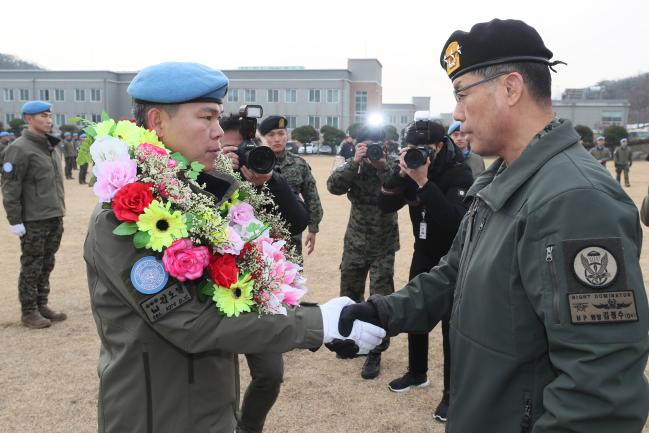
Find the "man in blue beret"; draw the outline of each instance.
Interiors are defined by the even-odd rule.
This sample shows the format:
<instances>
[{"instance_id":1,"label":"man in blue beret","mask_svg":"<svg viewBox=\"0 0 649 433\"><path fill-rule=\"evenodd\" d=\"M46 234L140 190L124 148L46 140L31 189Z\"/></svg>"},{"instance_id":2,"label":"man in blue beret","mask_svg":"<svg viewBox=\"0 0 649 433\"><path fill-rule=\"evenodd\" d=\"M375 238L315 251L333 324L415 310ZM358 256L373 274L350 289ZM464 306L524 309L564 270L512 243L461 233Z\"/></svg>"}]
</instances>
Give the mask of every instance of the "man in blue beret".
<instances>
[{"instance_id":1,"label":"man in blue beret","mask_svg":"<svg viewBox=\"0 0 649 433\"><path fill-rule=\"evenodd\" d=\"M353 302L347 298L337 298L319 307L303 306L282 315L243 314L236 317L225 317L218 313L211 299L206 299L200 292L200 285L180 282L171 276L155 295L140 292L130 276L135 263L149 254L146 250L134 248L131 242L112 233L119 224L112 210L98 205L92 215L84 248L92 309L101 341L99 397L99 433L148 432L164 433L197 432L233 433L238 413L238 353L284 352L296 348L315 348L343 337L337 330L340 309ZM239 186L228 176L212 171L223 133L219 122L229 81L222 72L198 64L173 62L144 68L133 80L127 91L133 97L135 118L138 124L155 131L169 149L181 153L190 160L202 163L207 169L197 180L221 203ZM373 325L358 321L352 334L357 345L366 353L382 340L384 331ZM144 307L157 301L169 303L159 314L148 314ZM168 302L174 297L183 301Z\"/></svg>"},{"instance_id":2,"label":"man in blue beret","mask_svg":"<svg viewBox=\"0 0 649 433\"><path fill-rule=\"evenodd\" d=\"M53 321L61 321L66 319L66 314L51 310L47 303L50 291L49 278L55 262L55 254L59 247L63 231L63 218L65 210L60 151L58 144L60 140L50 134L52 126L51 104L41 101L29 101L22 106L22 116L28 126L21 137L7 147L4 153L1 177L3 203L12 233L20 237L21 249L21 269L18 284L19 297L22 313L22 322L26 327L35 329L49 327Z\"/></svg>"},{"instance_id":3,"label":"man in blue beret","mask_svg":"<svg viewBox=\"0 0 649 433\"><path fill-rule=\"evenodd\" d=\"M596 139L595 146L590 150L590 154L598 161L599 161L601 165L605 167L607 162L612 159L612 155L610 150L605 146L605 137L600 135Z\"/></svg>"},{"instance_id":4,"label":"man in blue beret","mask_svg":"<svg viewBox=\"0 0 649 433\"><path fill-rule=\"evenodd\" d=\"M76 151L71 132L65 131L63 134L63 141L62 139L63 154L65 162L65 166L64 170L66 179L73 179L72 173L74 166L74 162L76 155Z\"/></svg>"},{"instance_id":5,"label":"man in blue beret","mask_svg":"<svg viewBox=\"0 0 649 433\"><path fill-rule=\"evenodd\" d=\"M457 121L454 121L449 128L447 133L462 152L464 156L464 163L470 167L474 179L476 179L481 173L485 171L485 166L484 159L479 155L474 152L472 152L470 144L467 139L467 134L461 131L461 122Z\"/></svg>"},{"instance_id":6,"label":"man in blue beret","mask_svg":"<svg viewBox=\"0 0 649 433\"><path fill-rule=\"evenodd\" d=\"M649 309L639 260L642 246L642 232L635 204L605 169L584 149L570 120L555 118L551 101L551 69L556 63L537 31L520 20L495 20L474 25L469 32L455 31L443 46L439 62L452 82L457 103L453 114L477 154L498 156L495 162L476 180L466 196L471 206L447 255L429 272L419 275L394 295L371 297L367 303L347 306L341 314L341 332L357 317L382 325L388 334L429 331L451 309L450 335L453 364L450 381L450 409L446 433L561 433L641 432L649 411L649 386L644 372L649 351Z\"/></svg>"}]
</instances>

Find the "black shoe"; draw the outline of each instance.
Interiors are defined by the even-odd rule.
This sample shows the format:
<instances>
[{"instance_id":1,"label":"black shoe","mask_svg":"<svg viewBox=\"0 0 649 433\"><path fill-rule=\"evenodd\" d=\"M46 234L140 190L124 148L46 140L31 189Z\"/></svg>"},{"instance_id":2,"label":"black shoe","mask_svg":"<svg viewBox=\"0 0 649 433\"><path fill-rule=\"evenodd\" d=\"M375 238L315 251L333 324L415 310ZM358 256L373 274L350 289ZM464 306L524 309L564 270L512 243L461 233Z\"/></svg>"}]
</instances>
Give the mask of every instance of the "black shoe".
<instances>
[{"instance_id":1,"label":"black shoe","mask_svg":"<svg viewBox=\"0 0 649 433\"><path fill-rule=\"evenodd\" d=\"M438 421L443 422L447 422L447 415L449 407L449 394L446 392L444 392L443 397L436 409L433 418Z\"/></svg>"},{"instance_id":2,"label":"black shoe","mask_svg":"<svg viewBox=\"0 0 649 433\"><path fill-rule=\"evenodd\" d=\"M412 388L422 388L428 386L429 382L426 375L416 375L408 372L401 377L390 382L388 386L390 391L397 392L405 392Z\"/></svg>"},{"instance_id":3,"label":"black shoe","mask_svg":"<svg viewBox=\"0 0 649 433\"><path fill-rule=\"evenodd\" d=\"M361 377L364 379L375 379L379 374L380 370L381 352L370 352L368 355L361 372Z\"/></svg>"}]
</instances>

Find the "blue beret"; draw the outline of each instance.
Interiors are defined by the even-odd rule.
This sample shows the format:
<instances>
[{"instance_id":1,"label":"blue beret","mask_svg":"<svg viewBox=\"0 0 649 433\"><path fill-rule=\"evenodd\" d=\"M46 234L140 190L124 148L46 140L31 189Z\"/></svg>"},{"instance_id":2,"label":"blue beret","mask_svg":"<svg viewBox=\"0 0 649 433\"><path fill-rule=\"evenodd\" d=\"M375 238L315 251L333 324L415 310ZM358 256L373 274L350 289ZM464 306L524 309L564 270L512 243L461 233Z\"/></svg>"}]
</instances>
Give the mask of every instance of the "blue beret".
<instances>
[{"instance_id":1,"label":"blue beret","mask_svg":"<svg viewBox=\"0 0 649 433\"><path fill-rule=\"evenodd\" d=\"M86 134L82 134L78 137L84 139L87 137Z\"/></svg>"},{"instance_id":2,"label":"blue beret","mask_svg":"<svg viewBox=\"0 0 649 433\"><path fill-rule=\"evenodd\" d=\"M66 133L65 131L63 135L66 136L64 137L71 136L71 133L66 131Z\"/></svg>"},{"instance_id":3,"label":"blue beret","mask_svg":"<svg viewBox=\"0 0 649 433\"><path fill-rule=\"evenodd\" d=\"M12 132L9 132L9 136L14 136L16 135Z\"/></svg>"},{"instance_id":4,"label":"blue beret","mask_svg":"<svg viewBox=\"0 0 649 433\"><path fill-rule=\"evenodd\" d=\"M449 127L447 133L449 135L455 132L460 130L461 124L461 122L459 121L454 121Z\"/></svg>"},{"instance_id":5,"label":"blue beret","mask_svg":"<svg viewBox=\"0 0 649 433\"><path fill-rule=\"evenodd\" d=\"M227 92L229 80L222 72L197 63L171 62L167 62L142 69L134 78L127 89L128 94L133 98L140 101L167 104L208 101L221 103Z\"/></svg>"},{"instance_id":6,"label":"blue beret","mask_svg":"<svg viewBox=\"0 0 649 433\"><path fill-rule=\"evenodd\" d=\"M9 133L5 131L1 131L0 133L0 137L6 137L10 135Z\"/></svg>"},{"instance_id":7,"label":"blue beret","mask_svg":"<svg viewBox=\"0 0 649 433\"><path fill-rule=\"evenodd\" d=\"M596 141L602 140L605 140L605 137L600 135L600 137L599 135L596 139Z\"/></svg>"},{"instance_id":8,"label":"blue beret","mask_svg":"<svg viewBox=\"0 0 649 433\"><path fill-rule=\"evenodd\" d=\"M34 101L29 101L24 104L21 109L21 114L37 114L50 111L51 109L51 104L43 101L37 100L32 100Z\"/></svg>"}]
</instances>

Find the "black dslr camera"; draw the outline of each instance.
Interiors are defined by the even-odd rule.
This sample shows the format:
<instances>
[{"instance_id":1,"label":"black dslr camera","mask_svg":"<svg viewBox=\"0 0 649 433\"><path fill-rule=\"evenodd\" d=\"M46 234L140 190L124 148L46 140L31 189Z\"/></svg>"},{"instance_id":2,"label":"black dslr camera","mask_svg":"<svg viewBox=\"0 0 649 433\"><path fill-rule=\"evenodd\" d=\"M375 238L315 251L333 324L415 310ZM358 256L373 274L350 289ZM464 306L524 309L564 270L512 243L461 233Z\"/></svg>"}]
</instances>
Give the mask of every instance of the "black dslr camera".
<instances>
[{"instance_id":1,"label":"black dslr camera","mask_svg":"<svg viewBox=\"0 0 649 433\"><path fill-rule=\"evenodd\" d=\"M363 126L357 135L357 142L361 142L371 140L367 147L366 157L371 161L376 161L381 160L384 156L384 148L383 141L385 138L385 132L382 127L368 126Z\"/></svg>"},{"instance_id":2,"label":"black dslr camera","mask_svg":"<svg viewBox=\"0 0 649 433\"><path fill-rule=\"evenodd\" d=\"M445 132L442 125L427 118L417 119L417 112L414 120L406 129L404 145L414 145L415 147L407 150L404 156L404 161L409 169L415 169L425 164L427 159L431 158L433 154L433 150L429 145L442 141Z\"/></svg>"},{"instance_id":3,"label":"black dslr camera","mask_svg":"<svg viewBox=\"0 0 649 433\"><path fill-rule=\"evenodd\" d=\"M254 141L257 128L257 119L261 119L263 112L261 105L242 105L239 110L239 131L243 138L243 143L238 147L237 152L240 166L245 166L257 173L262 174L270 173L273 169L276 163L276 159L274 153L269 147L263 146L257 146Z\"/></svg>"}]
</instances>

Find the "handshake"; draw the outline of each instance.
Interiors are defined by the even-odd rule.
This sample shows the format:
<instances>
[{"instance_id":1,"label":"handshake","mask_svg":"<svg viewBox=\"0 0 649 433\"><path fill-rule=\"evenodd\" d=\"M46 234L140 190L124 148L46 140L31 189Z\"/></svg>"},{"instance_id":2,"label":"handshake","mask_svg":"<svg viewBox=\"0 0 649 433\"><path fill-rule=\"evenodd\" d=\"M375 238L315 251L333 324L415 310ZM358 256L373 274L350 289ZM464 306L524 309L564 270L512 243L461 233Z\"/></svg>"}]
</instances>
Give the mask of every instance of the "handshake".
<instances>
[{"instance_id":1,"label":"handshake","mask_svg":"<svg viewBox=\"0 0 649 433\"><path fill-rule=\"evenodd\" d=\"M347 297L339 297L331 300L320 306L323 322L323 341L328 349L335 352L342 358L349 358L367 353L381 343L386 333L380 322L379 317L374 306L368 303L356 303Z\"/></svg>"}]
</instances>

